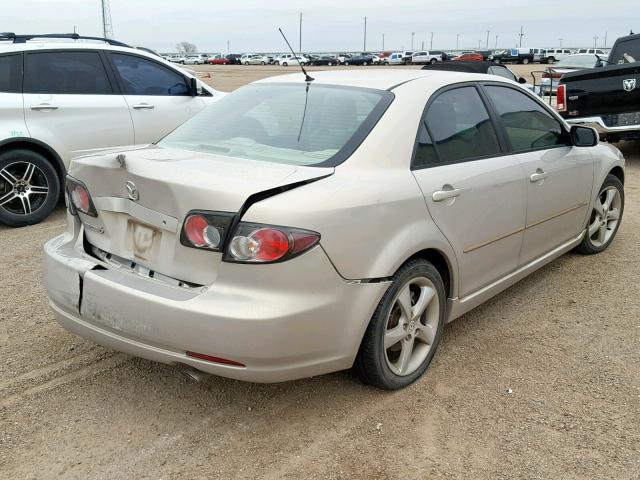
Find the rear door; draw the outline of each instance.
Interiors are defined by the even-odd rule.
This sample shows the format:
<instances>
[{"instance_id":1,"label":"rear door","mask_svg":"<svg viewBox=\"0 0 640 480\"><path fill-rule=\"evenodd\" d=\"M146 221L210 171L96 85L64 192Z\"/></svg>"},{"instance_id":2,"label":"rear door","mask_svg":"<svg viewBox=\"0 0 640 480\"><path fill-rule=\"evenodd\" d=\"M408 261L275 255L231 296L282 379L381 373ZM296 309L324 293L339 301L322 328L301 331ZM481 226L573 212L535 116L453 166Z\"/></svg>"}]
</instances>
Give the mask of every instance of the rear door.
<instances>
[{"instance_id":1,"label":"rear door","mask_svg":"<svg viewBox=\"0 0 640 480\"><path fill-rule=\"evenodd\" d=\"M129 108L134 127L135 137L135 144L146 144L156 142L192 116L204 108L205 103L200 96L191 97L189 81L187 77L177 70L154 60L134 54L109 52L110 57L122 91Z\"/></svg>"},{"instance_id":2,"label":"rear door","mask_svg":"<svg viewBox=\"0 0 640 480\"><path fill-rule=\"evenodd\" d=\"M10 138L21 137L28 137L23 110L22 81L23 58L21 53L16 54L8 54L0 55L0 141Z\"/></svg>"},{"instance_id":3,"label":"rear door","mask_svg":"<svg viewBox=\"0 0 640 480\"><path fill-rule=\"evenodd\" d=\"M30 136L51 146L61 157L67 166L72 152L77 150L126 145L132 145L134 141L132 120L126 102L105 67L104 59L99 51L79 50L54 50L50 51L29 51L24 54L24 83L23 88L25 119Z\"/></svg>"},{"instance_id":4,"label":"rear door","mask_svg":"<svg viewBox=\"0 0 640 480\"><path fill-rule=\"evenodd\" d=\"M525 222L527 186L522 168L518 160L504 153L504 145L500 139L478 90L474 85L466 84L437 93L430 101L420 127L418 142L412 166L414 175L422 191L432 218L454 248L458 259L460 283L459 296L463 297L517 269Z\"/></svg>"},{"instance_id":5,"label":"rear door","mask_svg":"<svg viewBox=\"0 0 640 480\"><path fill-rule=\"evenodd\" d=\"M520 263L524 265L577 236L584 227L592 190L594 162L589 150L572 146L568 133L559 120L542 105L523 90L516 87L492 84L483 86L499 118L514 158L521 162L527 178L527 215Z\"/></svg>"}]
</instances>

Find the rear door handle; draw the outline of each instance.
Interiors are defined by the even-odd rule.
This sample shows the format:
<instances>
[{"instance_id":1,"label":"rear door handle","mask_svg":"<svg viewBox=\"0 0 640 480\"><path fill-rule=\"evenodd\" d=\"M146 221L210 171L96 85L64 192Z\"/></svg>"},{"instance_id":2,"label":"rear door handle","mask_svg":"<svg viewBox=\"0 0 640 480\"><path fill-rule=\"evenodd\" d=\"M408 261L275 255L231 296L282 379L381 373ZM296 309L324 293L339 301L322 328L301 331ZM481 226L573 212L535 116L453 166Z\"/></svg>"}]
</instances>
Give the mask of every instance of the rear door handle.
<instances>
[{"instance_id":1,"label":"rear door handle","mask_svg":"<svg viewBox=\"0 0 640 480\"><path fill-rule=\"evenodd\" d=\"M31 110L39 111L46 110L56 110L59 108L56 106L45 103L43 103L38 105L34 105L30 106Z\"/></svg>"},{"instance_id":2,"label":"rear door handle","mask_svg":"<svg viewBox=\"0 0 640 480\"><path fill-rule=\"evenodd\" d=\"M134 105L133 106L132 108L137 109L154 109L155 107L156 106L149 104L145 103L142 103Z\"/></svg>"},{"instance_id":3,"label":"rear door handle","mask_svg":"<svg viewBox=\"0 0 640 480\"><path fill-rule=\"evenodd\" d=\"M548 177L548 173L543 171L542 169L538 168L535 173L530 176L530 182L535 183L545 179Z\"/></svg>"},{"instance_id":4,"label":"rear door handle","mask_svg":"<svg viewBox=\"0 0 640 480\"><path fill-rule=\"evenodd\" d=\"M445 185L442 190L433 192L432 197L433 202L438 202L457 197L462 193L461 189L457 189L453 188L443 189L447 186Z\"/></svg>"}]
</instances>

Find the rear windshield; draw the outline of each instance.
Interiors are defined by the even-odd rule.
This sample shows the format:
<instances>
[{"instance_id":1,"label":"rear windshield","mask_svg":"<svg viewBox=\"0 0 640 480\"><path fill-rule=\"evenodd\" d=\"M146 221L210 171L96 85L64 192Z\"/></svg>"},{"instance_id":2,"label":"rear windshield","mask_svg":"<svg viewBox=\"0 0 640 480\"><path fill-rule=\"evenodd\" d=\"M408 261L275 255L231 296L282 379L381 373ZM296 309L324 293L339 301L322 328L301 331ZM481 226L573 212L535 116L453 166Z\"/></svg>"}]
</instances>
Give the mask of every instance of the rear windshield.
<instances>
[{"instance_id":1,"label":"rear windshield","mask_svg":"<svg viewBox=\"0 0 640 480\"><path fill-rule=\"evenodd\" d=\"M629 62L640 61L640 40L636 38L618 42L615 47L612 58L609 59L612 64L621 64ZM626 59L624 58L626 53Z\"/></svg>"},{"instance_id":2,"label":"rear windshield","mask_svg":"<svg viewBox=\"0 0 640 480\"><path fill-rule=\"evenodd\" d=\"M220 154L227 156L285 164L304 165L335 165L345 160L365 138L384 112L393 98L390 92L378 90L310 84L254 84L239 89L219 100L175 130L159 142L159 146Z\"/></svg>"},{"instance_id":3,"label":"rear windshield","mask_svg":"<svg viewBox=\"0 0 640 480\"><path fill-rule=\"evenodd\" d=\"M578 55L574 56L570 56L562 60L555 65L555 67L563 67L590 68L594 68L598 60L595 55Z\"/></svg>"}]
</instances>

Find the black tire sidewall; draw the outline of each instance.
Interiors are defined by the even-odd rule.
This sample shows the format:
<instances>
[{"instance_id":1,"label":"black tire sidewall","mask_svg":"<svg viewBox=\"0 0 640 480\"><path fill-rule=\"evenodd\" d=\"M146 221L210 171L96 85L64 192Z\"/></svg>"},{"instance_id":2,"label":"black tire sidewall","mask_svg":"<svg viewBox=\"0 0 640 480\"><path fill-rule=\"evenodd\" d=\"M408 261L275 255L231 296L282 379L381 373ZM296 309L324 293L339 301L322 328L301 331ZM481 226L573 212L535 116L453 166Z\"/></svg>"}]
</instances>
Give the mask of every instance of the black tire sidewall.
<instances>
[{"instance_id":1,"label":"black tire sidewall","mask_svg":"<svg viewBox=\"0 0 640 480\"><path fill-rule=\"evenodd\" d=\"M8 165L15 162L28 162L33 164L39 168L44 174L49 185L49 192L45 201L41 207L31 214L27 215L17 215L9 212L0 207L0 223L13 227L18 227L36 224L45 219L55 208L60 197L60 181L55 168L47 159L38 153L24 149L18 149L14 150L10 150L0 154L0 170L4 168Z\"/></svg>"},{"instance_id":2,"label":"black tire sidewall","mask_svg":"<svg viewBox=\"0 0 640 480\"><path fill-rule=\"evenodd\" d=\"M421 259L415 259L408 262L400 268L393 278L391 284L380 301L363 338L356 364L356 369L364 382L385 389L393 390L405 387L411 384L421 377L429 365L436 351L443 332L446 309L446 296L442 279L438 271L431 263ZM384 344L384 337L388 315L398 291L411 279L419 276L423 276L429 279L434 285L437 291L440 310L439 323L433 345L422 365L410 375L400 376L391 371L385 359Z\"/></svg>"}]
</instances>

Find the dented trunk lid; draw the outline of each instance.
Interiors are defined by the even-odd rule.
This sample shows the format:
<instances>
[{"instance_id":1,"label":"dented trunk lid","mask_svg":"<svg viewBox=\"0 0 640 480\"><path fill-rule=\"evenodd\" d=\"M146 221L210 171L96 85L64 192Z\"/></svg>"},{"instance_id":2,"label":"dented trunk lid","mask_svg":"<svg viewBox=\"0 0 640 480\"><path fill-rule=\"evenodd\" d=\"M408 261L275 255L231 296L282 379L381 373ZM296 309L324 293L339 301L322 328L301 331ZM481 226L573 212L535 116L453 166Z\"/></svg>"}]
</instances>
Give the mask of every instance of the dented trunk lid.
<instances>
[{"instance_id":1,"label":"dented trunk lid","mask_svg":"<svg viewBox=\"0 0 640 480\"><path fill-rule=\"evenodd\" d=\"M332 174L334 168L306 167L241 159L212 154L150 146L145 148L123 152L111 151L75 158L70 167L69 174L87 186L98 212L97 218L79 214L85 226L85 235L88 242L121 263L131 261L133 267L196 285L208 285L214 283L222 253L189 248L179 243L180 233L185 215L192 210L204 210L237 213L252 195L289 185L306 182Z\"/></svg>"}]
</instances>

